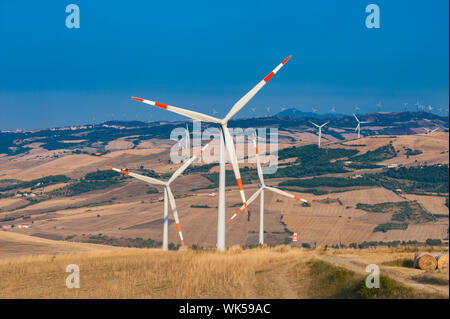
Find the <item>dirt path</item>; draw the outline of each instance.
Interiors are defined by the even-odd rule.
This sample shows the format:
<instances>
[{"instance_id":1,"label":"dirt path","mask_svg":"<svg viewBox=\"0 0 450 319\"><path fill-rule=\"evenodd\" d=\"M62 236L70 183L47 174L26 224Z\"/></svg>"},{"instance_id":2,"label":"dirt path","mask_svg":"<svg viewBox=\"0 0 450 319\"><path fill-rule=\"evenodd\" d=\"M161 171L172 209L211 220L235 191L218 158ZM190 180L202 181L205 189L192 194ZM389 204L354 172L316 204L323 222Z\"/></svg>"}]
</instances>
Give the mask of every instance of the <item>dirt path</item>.
<instances>
[{"instance_id":1,"label":"dirt path","mask_svg":"<svg viewBox=\"0 0 450 319\"><path fill-rule=\"evenodd\" d=\"M395 269L397 267L380 266L380 273L403 284L407 286L415 289L424 290L431 293L437 293L442 294L448 297L449 295L449 290L448 286L437 285L429 284L422 284L410 278L410 274L404 273ZM347 258L339 256L335 256L323 255L318 254L316 257L322 260L348 269L360 274L367 275L369 274L364 271L367 265L361 262Z\"/></svg>"},{"instance_id":2,"label":"dirt path","mask_svg":"<svg viewBox=\"0 0 450 319\"><path fill-rule=\"evenodd\" d=\"M309 287L309 280L308 276L309 272L309 268L303 262L297 261L290 261L274 265L269 265L266 267L256 271L256 292L257 298L274 298L289 299L308 298L307 291Z\"/></svg>"}]
</instances>

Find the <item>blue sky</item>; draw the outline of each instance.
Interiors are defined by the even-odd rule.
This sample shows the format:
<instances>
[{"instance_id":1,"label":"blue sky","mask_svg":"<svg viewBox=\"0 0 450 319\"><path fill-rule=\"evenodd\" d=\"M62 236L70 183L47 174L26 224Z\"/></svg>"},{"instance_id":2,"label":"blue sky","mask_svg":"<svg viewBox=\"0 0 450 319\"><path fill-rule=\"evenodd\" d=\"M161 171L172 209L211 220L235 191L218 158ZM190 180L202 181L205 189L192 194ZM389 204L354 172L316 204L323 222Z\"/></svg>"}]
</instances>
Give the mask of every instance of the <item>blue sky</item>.
<instances>
[{"instance_id":1,"label":"blue sky","mask_svg":"<svg viewBox=\"0 0 450 319\"><path fill-rule=\"evenodd\" d=\"M293 57L285 66L237 116L244 117L253 116L251 108L257 107L256 115L267 115L266 106L270 106L272 114L280 111L280 107L295 107L306 112L316 107L320 113L328 113L334 105L337 113L351 113L357 104L364 113L377 111L376 104L381 101L383 111L398 111L406 101L412 109L417 100L426 105L448 109L449 61L448 0L420 1L355 1L178 1L164 2L142 1L118 2L78 0L66 1L24 1L0 0L0 129L27 129L116 120L173 120L183 118L131 100L129 96L137 96L211 114L214 107L218 116L225 115L232 105L288 55ZM365 6L374 2L380 7L381 29L367 29ZM69 29L65 27L66 5L76 3L80 9L80 29Z\"/></svg>"}]
</instances>

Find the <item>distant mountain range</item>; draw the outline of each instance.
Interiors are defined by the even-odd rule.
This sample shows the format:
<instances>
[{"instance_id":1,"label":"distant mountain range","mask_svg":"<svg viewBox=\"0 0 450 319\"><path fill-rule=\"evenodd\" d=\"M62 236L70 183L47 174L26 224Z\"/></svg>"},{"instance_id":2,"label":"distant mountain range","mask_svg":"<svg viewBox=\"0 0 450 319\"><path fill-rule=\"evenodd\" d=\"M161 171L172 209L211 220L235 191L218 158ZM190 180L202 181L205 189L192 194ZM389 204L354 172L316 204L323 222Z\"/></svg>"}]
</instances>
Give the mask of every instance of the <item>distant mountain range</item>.
<instances>
[{"instance_id":1,"label":"distant mountain range","mask_svg":"<svg viewBox=\"0 0 450 319\"><path fill-rule=\"evenodd\" d=\"M320 114L313 112L304 112L295 108L291 108L284 110L274 115L276 117L288 117L297 119L302 118L325 118L342 117L347 115L332 113Z\"/></svg>"}]
</instances>

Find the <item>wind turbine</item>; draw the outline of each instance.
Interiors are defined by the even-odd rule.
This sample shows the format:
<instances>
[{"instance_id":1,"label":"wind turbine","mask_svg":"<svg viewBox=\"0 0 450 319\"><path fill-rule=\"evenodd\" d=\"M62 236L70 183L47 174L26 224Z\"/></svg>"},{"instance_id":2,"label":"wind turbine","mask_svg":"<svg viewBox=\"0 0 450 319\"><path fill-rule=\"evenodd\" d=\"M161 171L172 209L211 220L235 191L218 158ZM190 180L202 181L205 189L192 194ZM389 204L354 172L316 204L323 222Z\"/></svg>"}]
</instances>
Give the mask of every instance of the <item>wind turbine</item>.
<instances>
[{"instance_id":1,"label":"wind turbine","mask_svg":"<svg viewBox=\"0 0 450 319\"><path fill-rule=\"evenodd\" d=\"M323 127L329 123L329 121L328 121L325 123L321 125L317 125L317 124L311 121L310 122L310 123L317 127L319 129L318 140L318 145L319 149L321 146L321 141L322 127Z\"/></svg>"},{"instance_id":2,"label":"wind turbine","mask_svg":"<svg viewBox=\"0 0 450 319\"><path fill-rule=\"evenodd\" d=\"M357 118L355 114L353 114L358 123L357 127L355 128L355 132L357 129L358 135L358 140L360 137L360 124L370 123L368 122L359 121L359 119Z\"/></svg>"},{"instance_id":3,"label":"wind turbine","mask_svg":"<svg viewBox=\"0 0 450 319\"><path fill-rule=\"evenodd\" d=\"M429 129L424 127L424 128L426 131L425 135L426 134L429 134L434 132L438 130L440 128L436 128L432 130Z\"/></svg>"},{"instance_id":4,"label":"wind turbine","mask_svg":"<svg viewBox=\"0 0 450 319\"><path fill-rule=\"evenodd\" d=\"M403 103L404 107L404 112L408 111L407 110L407 108L408 102L405 102Z\"/></svg>"},{"instance_id":5,"label":"wind turbine","mask_svg":"<svg viewBox=\"0 0 450 319\"><path fill-rule=\"evenodd\" d=\"M227 115L222 120L214 117L197 112L165 104L136 97L131 98L150 105L159 107L178 114L202 121L219 124L221 129L220 137L220 158L219 181L218 212L217 245L217 250L225 250L225 162L224 143L226 147L232 165L238 186L243 204L248 215L247 202L243 188L235 150L233 140L227 126L229 120L245 106L277 72L281 69L291 56L289 56L270 73L254 87L239 100L235 103Z\"/></svg>"},{"instance_id":6,"label":"wind turbine","mask_svg":"<svg viewBox=\"0 0 450 319\"><path fill-rule=\"evenodd\" d=\"M115 168L108 166L105 167L107 168L123 174L130 176L148 183L154 185L160 185L164 187L164 200L163 235L163 250L168 250L168 204L169 202L172 209L172 213L174 218L181 242L183 247L185 245L181 229L177 210L176 206L175 199L171 190L170 185L176 178L180 176L191 163L200 156L213 140L211 140L199 151L191 158L187 161L179 168L175 172L168 181L164 181L160 180L150 177L130 172L130 171Z\"/></svg>"},{"instance_id":7,"label":"wind turbine","mask_svg":"<svg viewBox=\"0 0 450 319\"><path fill-rule=\"evenodd\" d=\"M188 150L190 145L190 134L188 126L188 124L186 121L186 130L185 145L185 149Z\"/></svg>"},{"instance_id":8,"label":"wind turbine","mask_svg":"<svg viewBox=\"0 0 450 319\"><path fill-rule=\"evenodd\" d=\"M380 100L376 105L378 109L378 112L382 111L381 110L382 104Z\"/></svg>"},{"instance_id":9,"label":"wind turbine","mask_svg":"<svg viewBox=\"0 0 450 319\"><path fill-rule=\"evenodd\" d=\"M311 204L309 201L276 188L265 185L263 175L261 164L259 158L257 144L254 133L252 136L252 140L255 150L255 154L257 166L258 175L260 183L259 188L248 200L248 205L254 201L260 195L260 214L259 237L259 244L262 245L264 244L264 190L266 189L278 194L301 201L306 203ZM239 210L234 213L230 219L228 219L227 224L231 222L244 208L242 205Z\"/></svg>"},{"instance_id":10,"label":"wind turbine","mask_svg":"<svg viewBox=\"0 0 450 319\"><path fill-rule=\"evenodd\" d=\"M416 106L418 112L419 110L420 103L417 99L417 101L414 105Z\"/></svg>"}]
</instances>

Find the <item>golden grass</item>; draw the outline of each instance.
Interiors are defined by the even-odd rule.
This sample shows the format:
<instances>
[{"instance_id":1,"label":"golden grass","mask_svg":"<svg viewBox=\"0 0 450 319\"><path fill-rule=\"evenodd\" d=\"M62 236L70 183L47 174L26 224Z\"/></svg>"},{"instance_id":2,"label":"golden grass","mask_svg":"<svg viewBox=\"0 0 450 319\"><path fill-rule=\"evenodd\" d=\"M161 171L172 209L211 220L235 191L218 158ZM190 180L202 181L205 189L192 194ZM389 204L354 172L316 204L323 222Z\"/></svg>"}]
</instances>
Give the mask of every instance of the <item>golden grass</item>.
<instances>
[{"instance_id":1,"label":"golden grass","mask_svg":"<svg viewBox=\"0 0 450 319\"><path fill-rule=\"evenodd\" d=\"M234 247L225 252L183 250L165 252L154 249L117 248L113 250L100 250L58 255L44 255L0 260L0 298L247 298L360 298L356 288L361 286L366 264L374 262L393 261L395 257L411 258L413 252L400 248L356 250L308 250L286 246L279 246L272 248L268 247L244 250L240 247ZM350 261L356 258L362 262L357 274L350 276L351 286L339 281L332 280L325 285L323 291L315 291L319 278L336 278L336 269L325 264L340 262L336 259L325 263L319 277L314 277L314 264L310 262L320 256L335 256ZM442 287L449 272L438 271L429 274L419 270L400 266L389 268L402 270L405 274L399 277L411 278L417 282L425 282ZM66 288L66 279L69 274L64 271L69 264L77 264L80 269L80 288ZM400 289L412 298L423 296L430 298L442 298L441 294L429 294L429 292L404 287ZM396 285L391 287L387 295L374 295L373 298L397 298Z\"/></svg>"},{"instance_id":2,"label":"golden grass","mask_svg":"<svg viewBox=\"0 0 450 319\"><path fill-rule=\"evenodd\" d=\"M278 265L288 262L303 263L308 253L300 249L291 250L283 247L241 251L237 249L221 253L187 251L163 252L158 250L124 249L119 251L95 252L69 255L41 256L10 261L0 262L0 298L255 298L260 297L257 287L261 287L261 278L256 278L261 269L269 268L276 269ZM68 274L65 270L68 264L77 264L80 269L80 289L66 289L65 281Z\"/></svg>"}]
</instances>

